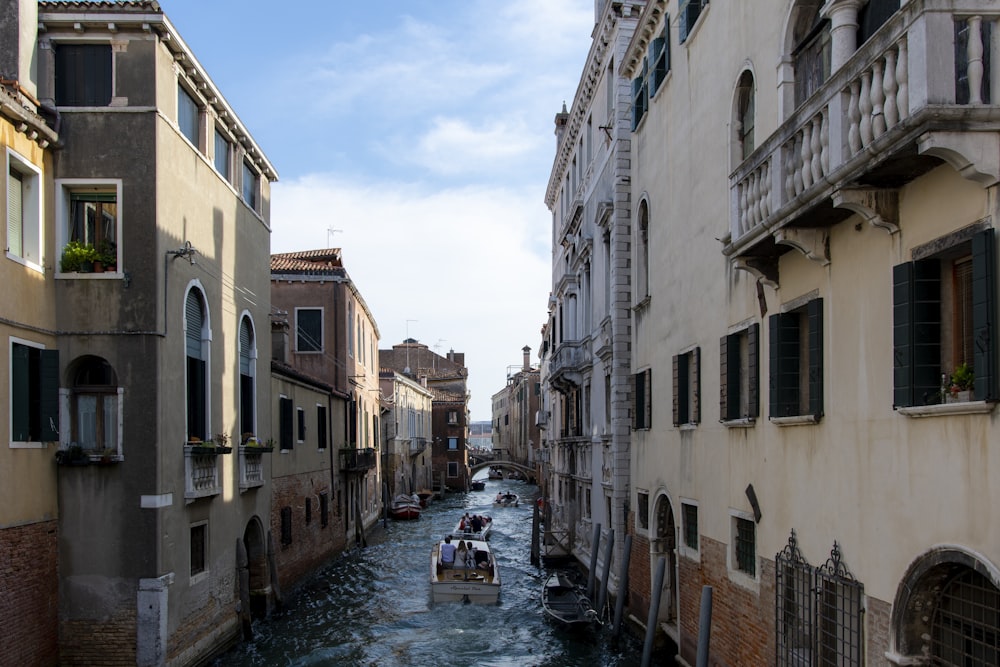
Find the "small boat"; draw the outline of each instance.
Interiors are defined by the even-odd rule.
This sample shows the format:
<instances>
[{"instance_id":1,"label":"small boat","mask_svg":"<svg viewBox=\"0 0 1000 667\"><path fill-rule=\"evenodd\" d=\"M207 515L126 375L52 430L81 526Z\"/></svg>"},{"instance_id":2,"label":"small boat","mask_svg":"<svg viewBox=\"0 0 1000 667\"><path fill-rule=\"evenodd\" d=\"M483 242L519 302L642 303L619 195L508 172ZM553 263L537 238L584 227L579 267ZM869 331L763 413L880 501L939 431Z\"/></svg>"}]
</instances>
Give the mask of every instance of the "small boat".
<instances>
[{"instance_id":1,"label":"small boat","mask_svg":"<svg viewBox=\"0 0 1000 667\"><path fill-rule=\"evenodd\" d=\"M498 493L494 500L494 507L517 507L519 504L519 495L509 492Z\"/></svg>"},{"instance_id":2,"label":"small boat","mask_svg":"<svg viewBox=\"0 0 1000 667\"><path fill-rule=\"evenodd\" d=\"M434 492L428 489L420 489L416 493L420 500L420 505L422 508L426 508L429 500L432 498Z\"/></svg>"},{"instance_id":3,"label":"small boat","mask_svg":"<svg viewBox=\"0 0 1000 667\"><path fill-rule=\"evenodd\" d=\"M485 489L486 482L482 480L473 480L471 483L471 489L475 491L481 491Z\"/></svg>"},{"instance_id":4,"label":"small boat","mask_svg":"<svg viewBox=\"0 0 1000 667\"><path fill-rule=\"evenodd\" d=\"M542 604L546 615L562 625L571 628L585 627L594 624L601 624L598 614L593 608L585 593L565 575L560 573L554 573L544 583L542 591Z\"/></svg>"},{"instance_id":5,"label":"small boat","mask_svg":"<svg viewBox=\"0 0 1000 667\"><path fill-rule=\"evenodd\" d=\"M452 543L450 537L446 540L439 541L432 549L430 561L430 584L433 602L464 601L476 603L494 603L498 601L501 582L500 571L488 542L480 540L462 540ZM446 566L441 559L441 550L446 543L459 545L456 550L454 563Z\"/></svg>"},{"instance_id":6,"label":"small boat","mask_svg":"<svg viewBox=\"0 0 1000 667\"><path fill-rule=\"evenodd\" d=\"M421 512L421 505L420 498L416 494L410 495L400 494L395 497L392 502L389 509L389 514L391 518L399 520L412 520L419 519Z\"/></svg>"},{"instance_id":7,"label":"small boat","mask_svg":"<svg viewBox=\"0 0 1000 667\"><path fill-rule=\"evenodd\" d=\"M461 539L487 540L492 530L492 517L485 515L476 515L480 518L479 527L479 531L475 530L475 516L471 517L471 525L465 525L466 521L465 516L460 518L452 535L456 538Z\"/></svg>"},{"instance_id":8,"label":"small boat","mask_svg":"<svg viewBox=\"0 0 1000 667\"><path fill-rule=\"evenodd\" d=\"M488 471L488 478L491 480L502 480L504 476L502 471L496 467L490 467Z\"/></svg>"}]
</instances>

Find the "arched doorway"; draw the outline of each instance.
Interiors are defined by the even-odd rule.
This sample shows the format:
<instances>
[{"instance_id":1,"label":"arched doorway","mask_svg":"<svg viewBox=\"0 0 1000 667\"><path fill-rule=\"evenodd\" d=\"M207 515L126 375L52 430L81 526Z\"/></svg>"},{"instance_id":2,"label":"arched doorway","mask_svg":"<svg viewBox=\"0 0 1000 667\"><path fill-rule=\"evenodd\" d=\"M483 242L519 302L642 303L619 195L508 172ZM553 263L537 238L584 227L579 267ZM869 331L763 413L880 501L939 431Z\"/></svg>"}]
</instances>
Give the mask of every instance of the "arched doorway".
<instances>
[{"instance_id":1,"label":"arched doorway","mask_svg":"<svg viewBox=\"0 0 1000 667\"><path fill-rule=\"evenodd\" d=\"M660 557L665 558L665 568L659 608L657 618L659 623L675 624L677 619L676 606L677 597L676 566L676 535L674 513L668 497L661 494L657 499L655 509L655 537L652 542L650 564L652 568L651 581L655 581L655 573Z\"/></svg>"},{"instance_id":2,"label":"arched doorway","mask_svg":"<svg viewBox=\"0 0 1000 667\"><path fill-rule=\"evenodd\" d=\"M267 555L267 547L266 536L260 521L257 517L253 517L248 523L244 533L243 540L248 559L250 610L253 618L265 618L270 611L271 599L271 589Z\"/></svg>"}]
</instances>

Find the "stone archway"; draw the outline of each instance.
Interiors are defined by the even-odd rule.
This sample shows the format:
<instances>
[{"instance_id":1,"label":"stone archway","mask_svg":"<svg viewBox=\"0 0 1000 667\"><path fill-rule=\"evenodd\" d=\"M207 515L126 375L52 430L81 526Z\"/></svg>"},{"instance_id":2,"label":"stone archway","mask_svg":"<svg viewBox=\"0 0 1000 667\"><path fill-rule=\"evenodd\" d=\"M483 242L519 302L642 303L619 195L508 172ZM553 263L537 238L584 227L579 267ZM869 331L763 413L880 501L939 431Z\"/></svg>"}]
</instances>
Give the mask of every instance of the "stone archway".
<instances>
[{"instance_id":1,"label":"stone archway","mask_svg":"<svg viewBox=\"0 0 1000 667\"><path fill-rule=\"evenodd\" d=\"M255 515L248 523L244 533L243 540L248 560L250 610L253 618L263 618L267 616L271 607L272 593L267 555L267 546L266 535L259 519Z\"/></svg>"},{"instance_id":2,"label":"stone archway","mask_svg":"<svg viewBox=\"0 0 1000 667\"><path fill-rule=\"evenodd\" d=\"M676 606L677 596L676 567L677 563L676 546L676 526L672 504L667 496L662 494L657 498L654 512L655 522L655 536L651 543L650 565L651 567L650 580L655 582L655 573L658 561L661 556L665 559L666 563L660 601L657 618L658 622L672 624L676 622L677 615Z\"/></svg>"}]
</instances>

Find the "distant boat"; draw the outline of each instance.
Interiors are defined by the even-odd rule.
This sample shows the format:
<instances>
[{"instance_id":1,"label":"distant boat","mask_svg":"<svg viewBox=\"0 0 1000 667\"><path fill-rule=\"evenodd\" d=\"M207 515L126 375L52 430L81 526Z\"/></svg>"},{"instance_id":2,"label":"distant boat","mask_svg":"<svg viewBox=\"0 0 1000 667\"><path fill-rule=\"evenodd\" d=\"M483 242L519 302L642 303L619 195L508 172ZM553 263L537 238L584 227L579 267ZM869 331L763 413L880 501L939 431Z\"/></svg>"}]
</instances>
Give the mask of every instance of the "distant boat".
<instances>
[{"instance_id":1,"label":"distant boat","mask_svg":"<svg viewBox=\"0 0 1000 667\"><path fill-rule=\"evenodd\" d=\"M554 573L544 583L542 591L542 600L543 608L547 616L566 627L573 628L585 627L600 622L598 614L593 608L585 593L564 574Z\"/></svg>"},{"instance_id":2,"label":"distant boat","mask_svg":"<svg viewBox=\"0 0 1000 667\"><path fill-rule=\"evenodd\" d=\"M389 514L393 519L402 520L412 520L419 519L421 512L421 505L420 498L416 494L410 495L401 494L396 496L390 505Z\"/></svg>"},{"instance_id":3,"label":"distant boat","mask_svg":"<svg viewBox=\"0 0 1000 667\"><path fill-rule=\"evenodd\" d=\"M420 489L416 493L420 500L420 506L425 509L429 500L434 494L434 492L428 489Z\"/></svg>"},{"instance_id":4,"label":"distant boat","mask_svg":"<svg viewBox=\"0 0 1000 667\"><path fill-rule=\"evenodd\" d=\"M502 480L504 476L502 471L496 467L490 467L488 471L488 478L492 480Z\"/></svg>"},{"instance_id":5,"label":"distant boat","mask_svg":"<svg viewBox=\"0 0 1000 667\"><path fill-rule=\"evenodd\" d=\"M452 535L454 538L463 539L467 539L488 540L489 536L492 531L492 517L485 515L480 515L481 520L479 532L474 530L475 523L469 526L464 526L465 519L464 515L459 520Z\"/></svg>"},{"instance_id":6,"label":"distant boat","mask_svg":"<svg viewBox=\"0 0 1000 667\"><path fill-rule=\"evenodd\" d=\"M439 541L432 549L430 561L430 584L433 602L464 601L476 603L494 603L498 601L501 582L500 571L488 542L479 540L458 540L459 545L455 555L455 563L451 566L445 566L440 559L441 547L445 541Z\"/></svg>"},{"instance_id":7,"label":"distant boat","mask_svg":"<svg viewBox=\"0 0 1000 667\"><path fill-rule=\"evenodd\" d=\"M471 483L471 489L475 491L481 491L485 489L486 482L482 480L473 480Z\"/></svg>"},{"instance_id":8,"label":"distant boat","mask_svg":"<svg viewBox=\"0 0 1000 667\"><path fill-rule=\"evenodd\" d=\"M498 493L494 500L494 507L517 507L519 504L519 495L509 492L504 493Z\"/></svg>"}]
</instances>

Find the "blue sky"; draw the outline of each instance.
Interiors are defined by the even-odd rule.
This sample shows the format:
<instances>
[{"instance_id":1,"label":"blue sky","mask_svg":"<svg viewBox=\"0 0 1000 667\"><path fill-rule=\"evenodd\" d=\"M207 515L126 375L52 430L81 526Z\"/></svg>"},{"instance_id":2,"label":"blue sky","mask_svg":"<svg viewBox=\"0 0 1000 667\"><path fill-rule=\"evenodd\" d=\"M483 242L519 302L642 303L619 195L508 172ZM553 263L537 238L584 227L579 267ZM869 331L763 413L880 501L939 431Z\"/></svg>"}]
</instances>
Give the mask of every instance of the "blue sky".
<instances>
[{"instance_id":1,"label":"blue sky","mask_svg":"<svg viewBox=\"0 0 1000 667\"><path fill-rule=\"evenodd\" d=\"M555 153L554 118L564 102L571 105L590 46L594 17L594 0L383 0L377 3L336 0L160 0L161 7L279 172L280 181L272 187L272 253L340 246L347 270L375 317L383 350L410 336L445 355L449 349L466 353L473 420L491 419L491 396L505 386L508 371L521 367L523 346L530 345L535 364L551 286L551 216L543 201Z\"/></svg>"}]
</instances>

